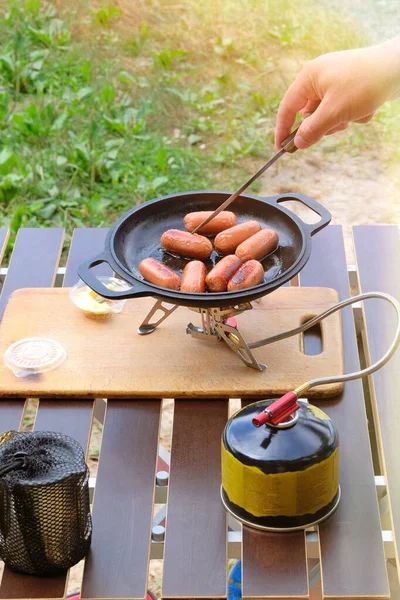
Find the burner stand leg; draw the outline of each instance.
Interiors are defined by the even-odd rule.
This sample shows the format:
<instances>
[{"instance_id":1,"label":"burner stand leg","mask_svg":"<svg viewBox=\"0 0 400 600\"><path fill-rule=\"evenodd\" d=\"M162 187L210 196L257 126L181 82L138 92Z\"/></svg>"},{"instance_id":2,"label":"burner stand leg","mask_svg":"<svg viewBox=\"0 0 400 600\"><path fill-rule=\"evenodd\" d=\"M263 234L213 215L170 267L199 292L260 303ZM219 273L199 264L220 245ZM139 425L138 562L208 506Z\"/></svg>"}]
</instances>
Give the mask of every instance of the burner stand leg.
<instances>
[{"instance_id":1,"label":"burner stand leg","mask_svg":"<svg viewBox=\"0 0 400 600\"><path fill-rule=\"evenodd\" d=\"M266 369L266 365L257 362L247 343L245 341L240 332L235 328L223 323L217 322L214 326L220 336L244 363L249 367L262 371Z\"/></svg>"},{"instance_id":2,"label":"burner stand leg","mask_svg":"<svg viewBox=\"0 0 400 600\"><path fill-rule=\"evenodd\" d=\"M162 300L157 300L157 301L152 308L142 323L137 330L138 334L143 335L147 335L153 333L158 326L171 314L179 307L173 304L171 308L169 308L165 305ZM154 315L159 309L163 314L158 320L152 323L151 320Z\"/></svg>"}]
</instances>

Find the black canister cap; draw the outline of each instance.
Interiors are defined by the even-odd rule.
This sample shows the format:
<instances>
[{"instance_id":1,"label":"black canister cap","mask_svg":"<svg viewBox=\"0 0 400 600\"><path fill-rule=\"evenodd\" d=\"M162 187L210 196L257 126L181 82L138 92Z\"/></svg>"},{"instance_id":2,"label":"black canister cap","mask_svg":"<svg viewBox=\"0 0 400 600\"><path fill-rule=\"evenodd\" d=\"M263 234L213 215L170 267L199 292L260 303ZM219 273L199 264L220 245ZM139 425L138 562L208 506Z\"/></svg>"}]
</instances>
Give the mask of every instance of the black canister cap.
<instances>
[{"instance_id":1,"label":"black canister cap","mask_svg":"<svg viewBox=\"0 0 400 600\"><path fill-rule=\"evenodd\" d=\"M271 404L274 400L265 400L247 406L235 414L228 422L223 434L223 443L227 451L233 454L243 464L257 467L266 474L302 470L329 457L338 446L338 434L330 418L320 409L301 401L297 421L292 427L281 429L268 425L256 429L252 422L253 418Z\"/></svg>"}]
</instances>

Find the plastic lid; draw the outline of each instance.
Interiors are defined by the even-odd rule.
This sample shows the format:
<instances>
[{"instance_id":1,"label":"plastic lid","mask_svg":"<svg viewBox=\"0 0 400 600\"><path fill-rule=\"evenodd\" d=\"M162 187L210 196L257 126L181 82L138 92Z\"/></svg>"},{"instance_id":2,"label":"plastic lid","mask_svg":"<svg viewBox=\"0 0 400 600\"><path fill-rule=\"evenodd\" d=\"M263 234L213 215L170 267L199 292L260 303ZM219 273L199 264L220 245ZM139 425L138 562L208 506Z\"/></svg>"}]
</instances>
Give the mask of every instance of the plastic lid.
<instances>
[{"instance_id":1,"label":"plastic lid","mask_svg":"<svg viewBox=\"0 0 400 600\"><path fill-rule=\"evenodd\" d=\"M4 356L4 361L7 367L11 369L17 377L24 377L40 373L54 369L60 365L66 358L66 352L62 345L56 341L46 338L36 337L34 338L25 338L18 341L11 345L7 350Z\"/></svg>"}]
</instances>

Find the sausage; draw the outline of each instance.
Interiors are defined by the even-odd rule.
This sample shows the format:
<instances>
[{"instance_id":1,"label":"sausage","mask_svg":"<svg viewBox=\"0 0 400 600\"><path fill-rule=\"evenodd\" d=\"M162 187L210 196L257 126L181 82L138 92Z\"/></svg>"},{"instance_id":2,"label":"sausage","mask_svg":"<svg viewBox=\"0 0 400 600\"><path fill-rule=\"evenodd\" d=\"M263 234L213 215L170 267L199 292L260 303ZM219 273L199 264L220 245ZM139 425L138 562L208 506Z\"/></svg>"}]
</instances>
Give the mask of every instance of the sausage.
<instances>
[{"instance_id":1,"label":"sausage","mask_svg":"<svg viewBox=\"0 0 400 600\"><path fill-rule=\"evenodd\" d=\"M163 234L161 238L161 244L170 252L185 257L199 259L205 259L209 258L213 250L213 247L211 241L205 237L197 234L192 234L188 232L174 229L170 229Z\"/></svg>"},{"instance_id":2,"label":"sausage","mask_svg":"<svg viewBox=\"0 0 400 600\"><path fill-rule=\"evenodd\" d=\"M203 262L194 260L196 261L190 261L185 267L182 275L181 286L181 291L195 293L205 293L205 279L207 274L207 270L205 265Z\"/></svg>"},{"instance_id":3,"label":"sausage","mask_svg":"<svg viewBox=\"0 0 400 600\"><path fill-rule=\"evenodd\" d=\"M180 288L180 279L177 273L161 262L153 258L149 257L140 262L139 269L143 277L148 281L161 287L177 290Z\"/></svg>"},{"instance_id":4,"label":"sausage","mask_svg":"<svg viewBox=\"0 0 400 600\"><path fill-rule=\"evenodd\" d=\"M278 244L279 238L277 232L273 229L263 229L240 244L237 248L235 254L244 262L254 259L259 260L266 256L276 249Z\"/></svg>"},{"instance_id":5,"label":"sausage","mask_svg":"<svg viewBox=\"0 0 400 600\"><path fill-rule=\"evenodd\" d=\"M240 259L234 255L228 255L220 260L208 274L206 278L206 284L209 291L214 292L221 292L226 291L228 282L241 265Z\"/></svg>"},{"instance_id":6,"label":"sausage","mask_svg":"<svg viewBox=\"0 0 400 600\"><path fill-rule=\"evenodd\" d=\"M264 269L261 263L256 260L249 260L243 264L228 282L228 291L234 291L249 288L257 285L263 281L264 277Z\"/></svg>"},{"instance_id":7,"label":"sausage","mask_svg":"<svg viewBox=\"0 0 400 600\"><path fill-rule=\"evenodd\" d=\"M229 254L235 252L236 248L244 241L262 229L260 225L257 221L253 220L235 226L220 233L216 237L214 241L215 249L221 254Z\"/></svg>"},{"instance_id":8,"label":"sausage","mask_svg":"<svg viewBox=\"0 0 400 600\"><path fill-rule=\"evenodd\" d=\"M197 232L203 235L215 235L226 229L233 227L236 223L236 218L235 214L229 211L222 211ZM213 211L200 211L188 213L183 219L186 231L192 231L203 221L211 215Z\"/></svg>"}]
</instances>

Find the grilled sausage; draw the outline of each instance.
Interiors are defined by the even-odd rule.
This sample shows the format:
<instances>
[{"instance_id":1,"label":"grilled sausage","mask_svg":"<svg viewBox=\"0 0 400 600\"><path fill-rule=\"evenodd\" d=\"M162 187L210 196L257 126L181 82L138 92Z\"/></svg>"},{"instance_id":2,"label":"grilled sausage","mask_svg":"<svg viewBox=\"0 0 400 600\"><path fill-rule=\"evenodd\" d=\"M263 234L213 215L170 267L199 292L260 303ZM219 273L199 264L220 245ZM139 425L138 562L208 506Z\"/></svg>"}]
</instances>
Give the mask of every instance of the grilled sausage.
<instances>
[{"instance_id":1,"label":"grilled sausage","mask_svg":"<svg viewBox=\"0 0 400 600\"><path fill-rule=\"evenodd\" d=\"M181 291L195 293L205 293L205 280L207 272L206 266L203 262L199 261L190 261L185 267L182 275L181 286Z\"/></svg>"},{"instance_id":2,"label":"grilled sausage","mask_svg":"<svg viewBox=\"0 0 400 600\"><path fill-rule=\"evenodd\" d=\"M230 228L218 234L215 239L214 242L215 249L221 254L229 254L235 252L236 248L244 241L262 229L258 221L252 220L240 224Z\"/></svg>"},{"instance_id":3,"label":"grilled sausage","mask_svg":"<svg viewBox=\"0 0 400 600\"><path fill-rule=\"evenodd\" d=\"M199 259L206 259L210 257L213 247L210 240L203 236L192 234L186 231L171 229L164 233L161 238L161 244L170 252L185 257Z\"/></svg>"},{"instance_id":4,"label":"grilled sausage","mask_svg":"<svg viewBox=\"0 0 400 600\"><path fill-rule=\"evenodd\" d=\"M240 244L237 248L235 254L244 262L254 259L259 260L266 256L276 249L278 244L279 238L277 232L273 229L263 229Z\"/></svg>"},{"instance_id":5,"label":"grilled sausage","mask_svg":"<svg viewBox=\"0 0 400 600\"><path fill-rule=\"evenodd\" d=\"M220 260L208 274L206 278L206 284L209 291L214 292L221 292L226 291L228 282L241 265L240 259L234 255L228 255Z\"/></svg>"},{"instance_id":6,"label":"grilled sausage","mask_svg":"<svg viewBox=\"0 0 400 600\"><path fill-rule=\"evenodd\" d=\"M197 232L203 235L214 235L226 229L233 227L236 223L236 218L235 214L229 211L222 211ZM211 215L213 211L199 211L197 212L188 213L183 219L186 230L190 232L194 230L199 224Z\"/></svg>"},{"instance_id":7,"label":"grilled sausage","mask_svg":"<svg viewBox=\"0 0 400 600\"><path fill-rule=\"evenodd\" d=\"M140 262L139 269L143 277L148 281L161 287L177 290L179 290L180 284L180 279L177 273L161 262L153 258L149 257Z\"/></svg>"},{"instance_id":8,"label":"grilled sausage","mask_svg":"<svg viewBox=\"0 0 400 600\"><path fill-rule=\"evenodd\" d=\"M262 282L264 278L264 269L261 263L256 260L249 260L243 264L228 282L228 291L235 291L253 287Z\"/></svg>"}]
</instances>

